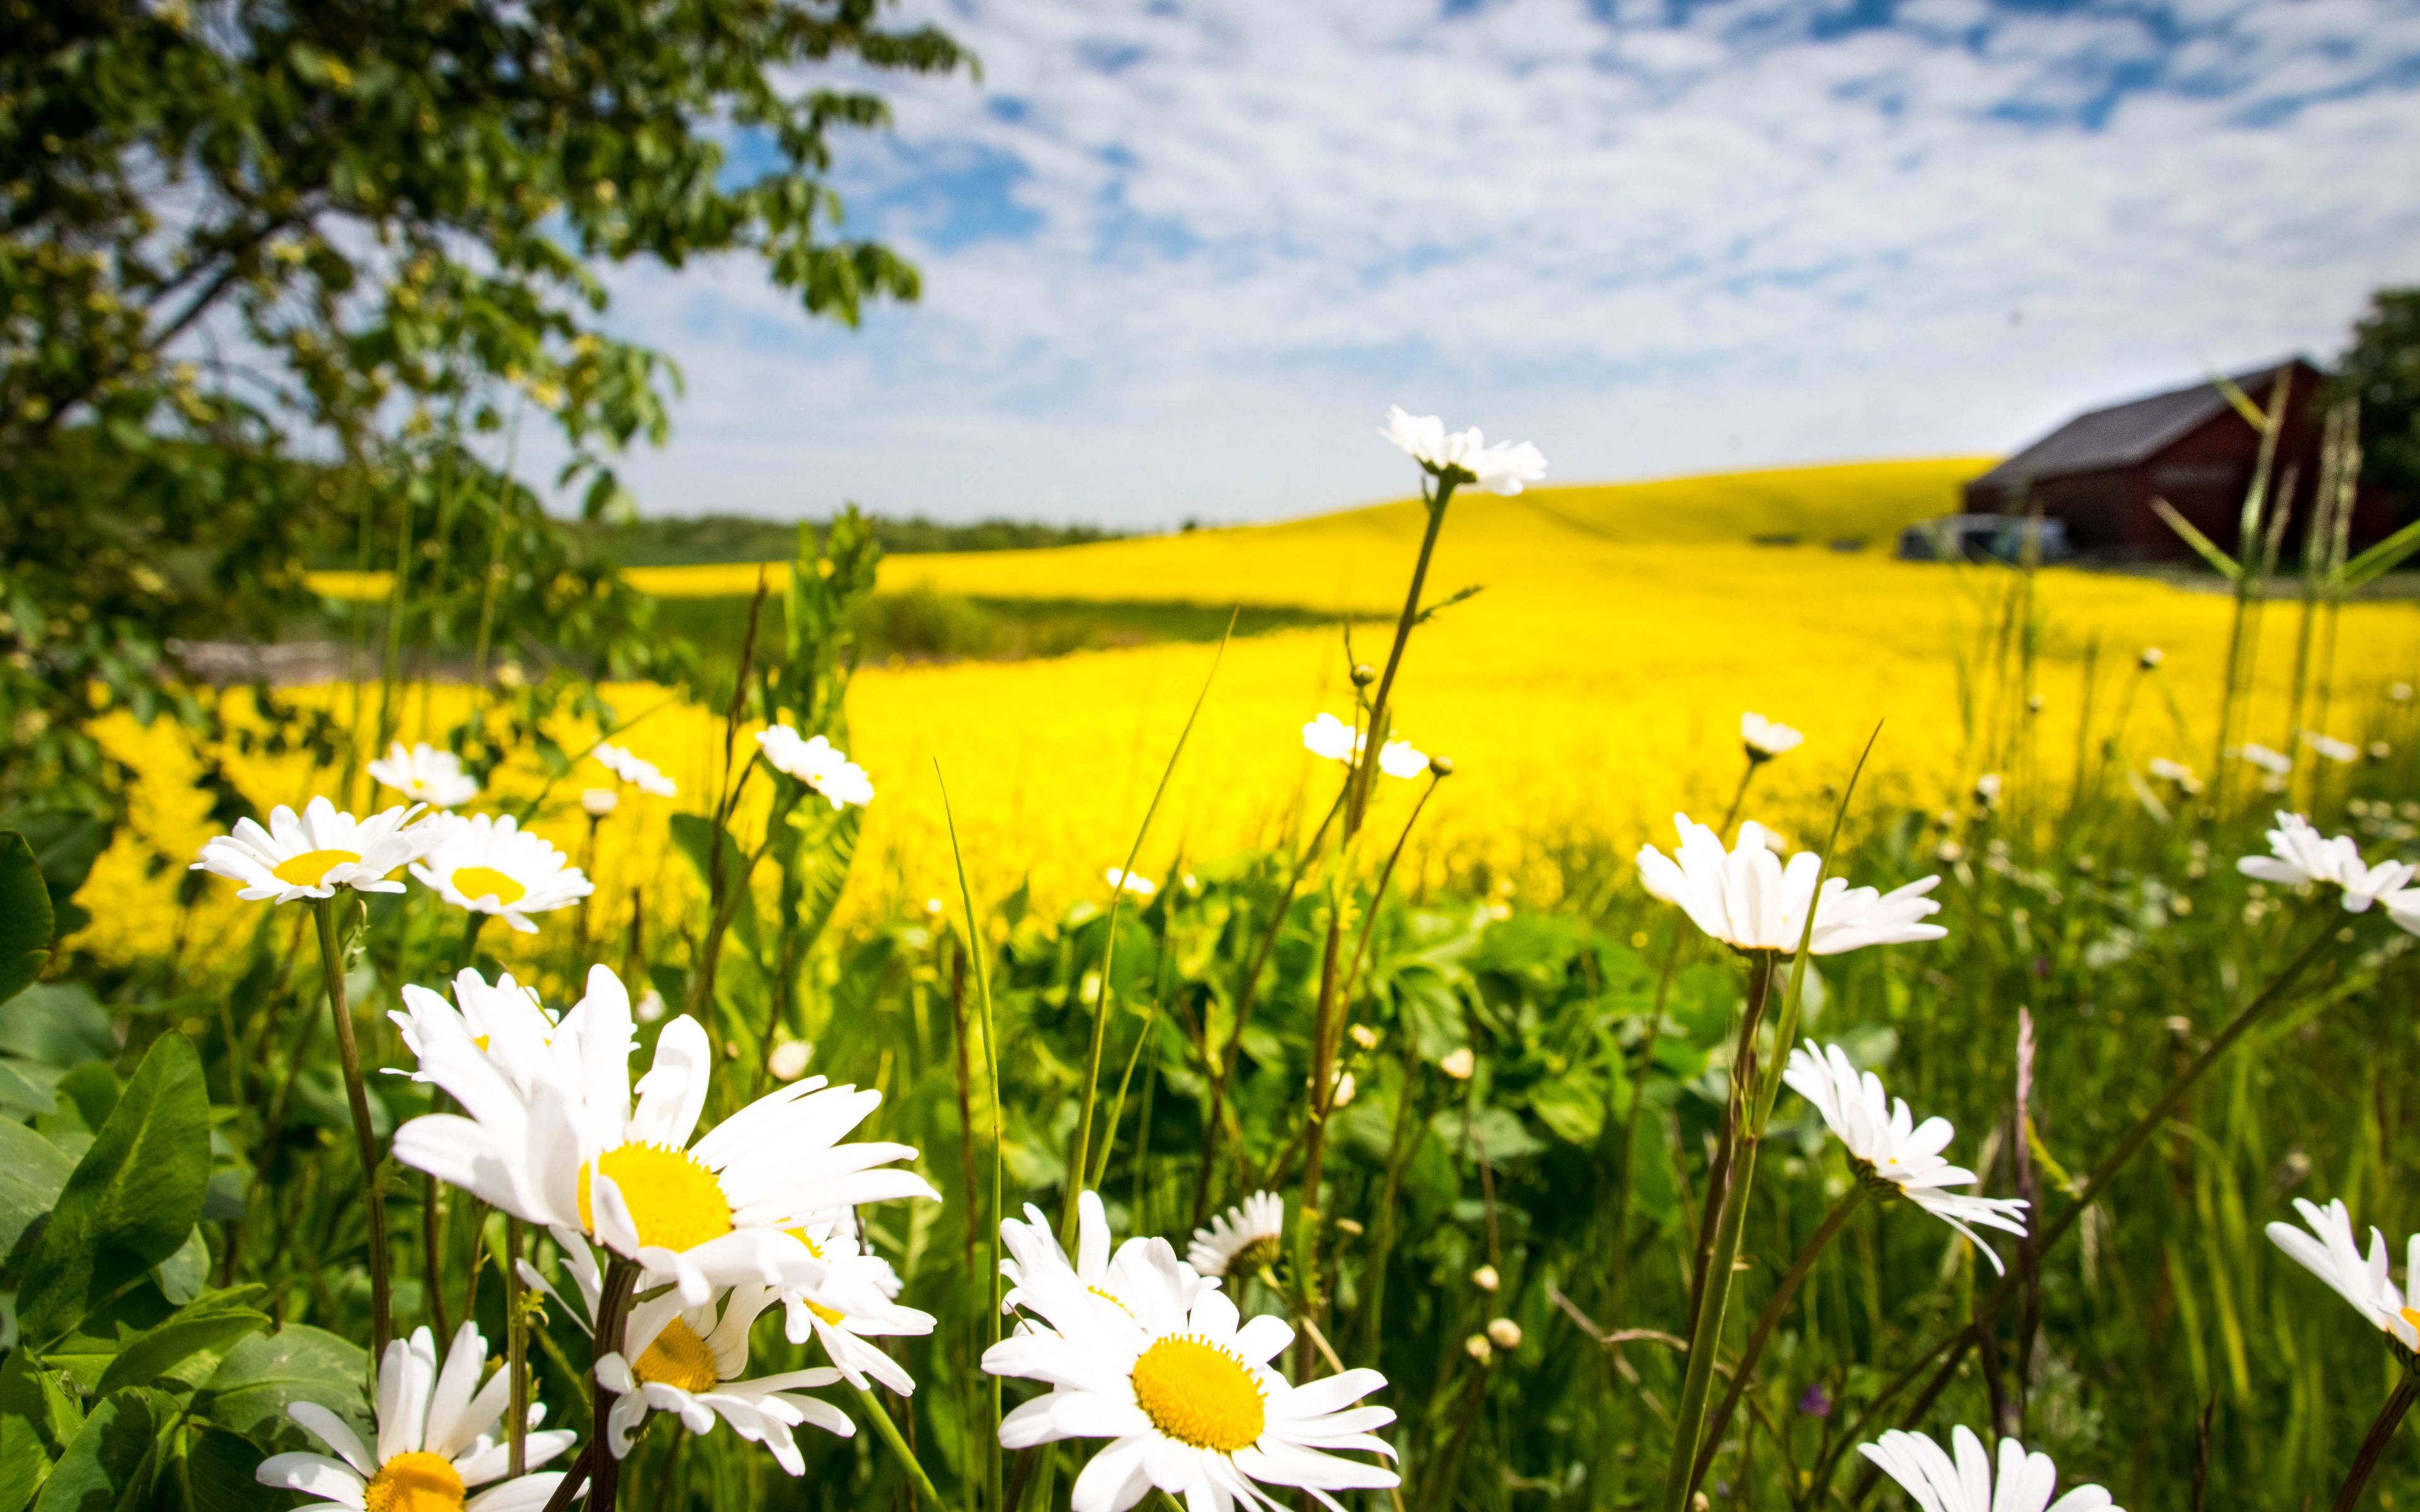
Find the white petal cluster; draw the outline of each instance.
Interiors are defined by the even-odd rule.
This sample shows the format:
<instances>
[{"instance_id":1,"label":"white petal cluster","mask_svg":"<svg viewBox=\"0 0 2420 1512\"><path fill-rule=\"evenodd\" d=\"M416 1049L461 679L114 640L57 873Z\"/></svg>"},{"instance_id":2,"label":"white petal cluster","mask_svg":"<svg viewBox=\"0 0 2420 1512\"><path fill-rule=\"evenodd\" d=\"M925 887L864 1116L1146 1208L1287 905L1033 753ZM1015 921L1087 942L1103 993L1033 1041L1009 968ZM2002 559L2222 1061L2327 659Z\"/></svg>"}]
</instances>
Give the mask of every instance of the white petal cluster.
<instances>
[{"instance_id":1,"label":"white petal cluster","mask_svg":"<svg viewBox=\"0 0 2420 1512\"><path fill-rule=\"evenodd\" d=\"M287 1410L291 1418L334 1453L295 1452L271 1455L255 1472L259 1483L316 1498L304 1506L380 1507L467 1506L469 1512L535 1512L543 1507L564 1476L562 1472L529 1473L508 1480L510 1443L496 1432L509 1406L510 1379L500 1370L481 1381L489 1348L474 1324L466 1321L455 1335L441 1370L428 1328L389 1344L379 1372L374 1451L334 1412L313 1402L293 1402ZM565 1453L577 1439L569 1430L527 1431L524 1441L524 1465L535 1467ZM532 1404L529 1428L543 1421L543 1408ZM465 1491L489 1487L463 1502Z\"/></svg>"},{"instance_id":2,"label":"white petal cluster","mask_svg":"<svg viewBox=\"0 0 2420 1512\"><path fill-rule=\"evenodd\" d=\"M2364 861L2357 842L2349 834L2326 838L2299 813L2278 811L2276 827L2267 832L2272 855L2240 857L2237 870L2248 877L2287 886L2319 885L2341 887L2344 909L2360 914L2384 898L2392 914L2420 910L2420 897L2413 900L2414 909L2402 908L2394 895L2409 887L2416 870L2411 862L2390 861L2372 866Z\"/></svg>"},{"instance_id":3,"label":"white petal cluster","mask_svg":"<svg viewBox=\"0 0 2420 1512\"><path fill-rule=\"evenodd\" d=\"M1136 899L1148 900L1156 895L1158 886L1147 876L1112 867L1105 870L1103 879L1113 888Z\"/></svg>"},{"instance_id":4,"label":"white petal cluster","mask_svg":"<svg viewBox=\"0 0 2420 1512\"><path fill-rule=\"evenodd\" d=\"M867 773L819 734L808 739L787 724L775 724L754 737L768 765L820 794L836 811L845 806L865 807L871 803L875 792Z\"/></svg>"},{"instance_id":5,"label":"white petal cluster","mask_svg":"<svg viewBox=\"0 0 2420 1512\"><path fill-rule=\"evenodd\" d=\"M1954 1458L1927 1435L1901 1430L1887 1430L1876 1443L1860 1445L1860 1453L1900 1484L1924 1512L2116 1512L2110 1492L2096 1484L2075 1487L2055 1503L2051 1499L2057 1482L2054 1461L2039 1451L2028 1453L2014 1437L2001 1439L1996 1484L1988 1454L1974 1432L1961 1425L1952 1430Z\"/></svg>"},{"instance_id":6,"label":"white petal cluster","mask_svg":"<svg viewBox=\"0 0 2420 1512\"><path fill-rule=\"evenodd\" d=\"M1812 1104L1858 1165L1861 1176L1894 1187L1900 1195L1947 1223L1975 1242L1998 1272L2003 1262L1969 1226L1982 1225L2022 1236L2025 1231L2024 1200L1989 1198L1947 1190L1976 1184L1976 1172L1949 1165L1940 1154L1954 1135L1953 1125L1937 1116L1916 1124L1905 1101L1888 1098L1880 1078L1870 1072L1859 1074L1838 1044L1820 1048L1811 1039L1792 1052L1784 1072L1784 1082Z\"/></svg>"},{"instance_id":7,"label":"white petal cluster","mask_svg":"<svg viewBox=\"0 0 2420 1512\"><path fill-rule=\"evenodd\" d=\"M408 748L399 741L391 743L386 757L366 762L365 770L375 781L399 792L406 799L442 810L459 807L477 797L481 784L465 771L459 759L453 752L436 749L424 741Z\"/></svg>"},{"instance_id":8,"label":"white petal cluster","mask_svg":"<svg viewBox=\"0 0 2420 1512\"><path fill-rule=\"evenodd\" d=\"M1387 424L1378 433L1418 461L1425 471L1441 478L1450 477L1457 485L1470 484L1500 496L1518 495L1526 484L1539 482L1545 476L1546 461L1538 448L1529 442L1486 445L1479 428L1449 433L1438 416L1412 416L1399 407L1389 407Z\"/></svg>"},{"instance_id":9,"label":"white petal cluster","mask_svg":"<svg viewBox=\"0 0 2420 1512\"><path fill-rule=\"evenodd\" d=\"M2322 1208L2299 1197L2294 1203L2309 1232L2281 1222L2268 1223L2265 1231L2273 1243L2339 1293L2373 1326L2385 1333L2407 1356L2420 1355L2420 1307L2391 1279L2385 1237L2373 1227L2366 1257L2356 1245L2349 1211L2340 1198ZM2420 1253L2420 1234L2414 1234L2407 1244L2407 1283L2419 1275Z\"/></svg>"},{"instance_id":10,"label":"white petal cluster","mask_svg":"<svg viewBox=\"0 0 2420 1512\"><path fill-rule=\"evenodd\" d=\"M1753 711L1742 713L1740 726L1741 737L1751 762L1768 761L1795 748L1803 743L1803 733L1795 729L1767 718Z\"/></svg>"},{"instance_id":11,"label":"white petal cluster","mask_svg":"<svg viewBox=\"0 0 2420 1512\"><path fill-rule=\"evenodd\" d=\"M1367 748L1367 733L1324 711L1301 727L1304 748L1322 759L1352 764L1358 761ZM1429 757L1404 739L1394 739L1382 745L1377 764L1383 774L1400 779L1413 779L1429 769Z\"/></svg>"},{"instance_id":12,"label":"white petal cluster","mask_svg":"<svg viewBox=\"0 0 2420 1512\"><path fill-rule=\"evenodd\" d=\"M1816 955L1831 955L1871 945L1928 941L1945 937L1946 929L1922 921L1940 908L1926 896L1940 880L1932 875L1884 894L1869 887L1852 887L1844 877L1825 879L1819 900L1815 885L1822 865L1816 854L1801 852L1784 862L1776 855L1764 828L1752 821L1742 825L1737 847L1727 850L1715 831L1676 813L1680 842L1671 857L1649 844L1636 856L1642 883L1652 896L1682 907L1701 932L1736 949L1796 951L1811 903L1816 916L1809 948Z\"/></svg>"},{"instance_id":13,"label":"white petal cluster","mask_svg":"<svg viewBox=\"0 0 2420 1512\"><path fill-rule=\"evenodd\" d=\"M1110 1440L1080 1471L1072 1489L1071 1512L1125 1512L1155 1488L1184 1498L1190 1512L1232 1512L1235 1504L1275 1512L1280 1504L1264 1488L1300 1488L1332 1512L1342 1512L1333 1491L1395 1487L1395 1473L1337 1451L1392 1452L1373 1431L1393 1421L1391 1410L1353 1405L1386 1383L1378 1372L1362 1368L1295 1386L1267 1363L1294 1340L1293 1326L1270 1315L1245 1321L1216 1282L1201 1276L1162 1239L1130 1239L1102 1273L1116 1276L1119 1290L1094 1285L1036 1244L1030 1224L1011 1241L1024 1248L1016 1304L1028 1315L1015 1334L985 1352L985 1371L1042 1382L1050 1389L1013 1410L1001 1424L1001 1443L1012 1450L1075 1437Z\"/></svg>"},{"instance_id":14,"label":"white petal cluster","mask_svg":"<svg viewBox=\"0 0 2420 1512\"><path fill-rule=\"evenodd\" d=\"M2290 756L2258 743L2248 743L2233 749L2232 754L2259 769L2272 778L2282 779L2292 772L2293 762Z\"/></svg>"},{"instance_id":15,"label":"white petal cluster","mask_svg":"<svg viewBox=\"0 0 2420 1512\"><path fill-rule=\"evenodd\" d=\"M1205 1276L1224 1277L1236 1270L1248 1274L1257 1263L1273 1262L1283 1229L1284 1204L1278 1193L1264 1191L1248 1196L1240 1205L1214 1218L1208 1227L1195 1229L1186 1258L1195 1271Z\"/></svg>"},{"instance_id":16,"label":"white petal cluster","mask_svg":"<svg viewBox=\"0 0 2420 1512\"><path fill-rule=\"evenodd\" d=\"M427 825L413 823L422 806L391 808L364 820L339 810L324 796L314 796L300 815L284 804L273 809L267 828L249 818L239 820L231 834L208 840L192 868L246 884L238 895L242 900L278 902L332 897L339 887L360 891L403 892L405 885L388 875L421 856L430 838Z\"/></svg>"},{"instance_id":17,"label":"white petal cluster","mask_svg":"<svg viewBox=\"0 0 2420 1512\"><path fill-rule=\"evenodd\" d=\"M781 1299L786 1310L786 1336L795 1344L814 1337L845 1379L862 1390L872 1378L901 1396L913 1394L915 1384L906 1368L871 1340L885 1336L918 1336L932 1334L937 1322L932 1315L896 1302L903 1284L888 1261L863 1246L854 1217L839 1216L799 1230L798 1235L826 1268L825 1277L815 1284L785 1290Z\"/></svg>"},{"instance_id":18,"label":"white petal cluster","mask_svg":"<svg viewBox=\"0 0 2420 1512\"><path fill-rule=\"evenodd\" d=\"M650 1411L675 1413L690 1434L708 1433L719 1419L744 1440L764 1443L787 1474L803 1475L804 1460L790 1430L810 1425L842 1437L854 1436L854 1423L830 1403L799 1393L835 1383L842 1372L827 1365L748 1379L749 1331L755 1319L776 1298L773 1287L739 1287L716 1305L685 1306L675 1293L637 1304L627 1319L622 1350L600 1356L594 1370L600 1384L618 1394L607 1422L607 1443L616 1458L628 1458L635 1430Z\"/></svg>"},{"instance_id":19,"label":"white petal cluster","mask_svg":"<svg viewBox=\"0 0 2420 1512\"><path fill-rule=\"evenodd\" d=\"M520 984L509 973L501 974L492 985L476 969L463 968L452 983L454 1001L418 984L405 984L400 991L402 1009L388 1013L415 1059L424 1054L424 1046L433 1041L467 1038L483 1052L501 1038L508 1047L545 1044L555 1031L555 1019L543 1006L535 988ZM535 1063L535 1056L506 1054L490 1058L502 1069L509 1071ZM405 1072L416 1080L428 1081L426 1071Z\"/></svg>"},{"instance_id":20,"label":"white petal cluster","mask_svg":"<svg viewBox=\"0 0 2420 1512\"><path fill-rule=\"evenodd\" d=\"M608 743L599 743L592 753L595 759L621 780L650 794L669 797L676 795L676 785L657 766L621 747Z\"/></svg>"},{"instance_id":21,"label":"white petal cluster","mask_svg":"<svg viewBox=\"0 0 2420 1512\"><path fill-rule=\"evenodd\" d=\"M2304 747L2327 760L2339 764L2350 764L2360 760L2363 751L2359 746L2335 738L2318 731L2304 730L2300 733L2299 739Z\"/></svg>"},{"instance_id":22,"label":"white petal cluster","mask_svg":"<svg viewBox=\"0 0 2420 1512\"><path fill-rule=\"evenodd\" d=\"M500 917L518 933L535 933L537 926L527 916L570 906L594 893L594 884L553 844L532 832L520 830L513 815L440 815L427 825L433 840L423 861L411 866L411 875L456 908Z\"/></svg>"},{"instance_id":23,"label":"white petal cluster","mask_svg":"<svg viewBox=\"0 0 2420 1512\"><path fill-rule=\"evenodd\" d=\"M1071 1260L1042 1212L1032 1204L1025 1205L1025 1219L1003 1219L1001 1231L1009 1255L1001 1261L1001 1274L1011 1283L1002 1300L1003 1311L1013 1311L1025 1302L1027 1285L1036 1278L1064 1273L1085 1288L1125 1305L1146 1281L1137 1271L1143 1251L1132 1241L1112 1250L1112 1235L1098 1194L1088 1191L1078 1194L1078 1251ZM1218 1283L1194 1275L1193 1291L1213 1288ZM1183 1300L1190 1306L1191 1291Z\"/></svg>"}]
</instances>

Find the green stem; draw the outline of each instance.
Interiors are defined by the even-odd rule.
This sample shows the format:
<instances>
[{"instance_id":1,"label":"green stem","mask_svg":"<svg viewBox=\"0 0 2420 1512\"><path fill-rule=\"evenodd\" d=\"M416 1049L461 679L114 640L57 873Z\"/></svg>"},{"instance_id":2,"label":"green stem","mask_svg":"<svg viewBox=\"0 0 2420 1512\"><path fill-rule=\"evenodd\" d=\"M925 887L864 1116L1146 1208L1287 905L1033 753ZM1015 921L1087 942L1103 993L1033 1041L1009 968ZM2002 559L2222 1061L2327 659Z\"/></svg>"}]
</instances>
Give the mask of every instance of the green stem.
<instances>
[{"instance_id":1,"label":"green stem","mask_svg":"<svg viewBox=\"0 0 2420 1512\"><path fill-rule=\"evenodd\" d=\"M876 1427L877 1432L908 1474L923 1500L937 1510L946 1504L902 1435L898 1427L881 1402L867 1388L858 1387L857 1391Z\"/></svg>"},{"instance_id":2,"label":"green stem","mask_svg":"<svg viewBox=\"0 0 2420 1512\"><path fill-rule=\"evenodd\" d=\"M1450 475L1438 477L1435 498L1427 502L1426 524L1389 653L1372 701L1365 752L1347 779L1352 797L1347 805L1344 833L1348 838L1359 829L1366 808L1376 758L1389 733L1388 719L1390 692L1412 630L1419 620L1419 598L1450 501L1457 486L1457 479Z\"/></svg>"},{"instance_id":3,"label":"green stem","mask_svg":"<svg viewBox=\"0 0 2420 1512\"><path fill-rule=\"evenodd\" d=\"M2333 1512L2352 1512L2369 1477L2415 1398L2420 1398L2420 1377L2407 1371L2375 1419L2350 1469L2333 1505Z\"/></svg>"},{"instance_id":4,"label":"green stem","mask_svg":"<svg viewBox=\"0 0 2420 1512\"><path fill-rule=\"evenodd\" d=\"M509 1388L508 1428L509 1445L508 1476L518 1477L526 1470L526 1440L530 1386L527 1350L529 1334L524 1284L518 1271L523 1246L521 1220L509 1214L505 1215L506 1247L504 1262L507 1313L507 1363Z\"/></svg>"},{"instance_id":5,"label":"green stem","mask_svg":"<svg viewBox=\"0 0 2420 1512\"><path fill-rule=\"evenodd\" d=\"M338 1044L357 1151L364 1177L368 1234L368 1262L372 1290L372 1362L380 1361L391 1334L391 1288L384 1197L359 1052L347 1000L342 947L335 914L336 897L316 898L313 906L331 1014Z\"/></svg>"},{"instance_id":6,"label":"green stem","mask_svg":"<svg viewBox=\"0 0 2420 1512\"><path fill-rule=\"evenodd\" d=\"M1750 1196L1761 1139L1755 1133L1744 1131L1733 1161L1734 1174L1726 1195L1690 1345L1682 1397L1676 1417L1662 1506L1665 1512L1680 1512L1686 1505L1707 1413L1707 1402L1734 1273L1733 1266Z\"/></svg>"}]
</instances>

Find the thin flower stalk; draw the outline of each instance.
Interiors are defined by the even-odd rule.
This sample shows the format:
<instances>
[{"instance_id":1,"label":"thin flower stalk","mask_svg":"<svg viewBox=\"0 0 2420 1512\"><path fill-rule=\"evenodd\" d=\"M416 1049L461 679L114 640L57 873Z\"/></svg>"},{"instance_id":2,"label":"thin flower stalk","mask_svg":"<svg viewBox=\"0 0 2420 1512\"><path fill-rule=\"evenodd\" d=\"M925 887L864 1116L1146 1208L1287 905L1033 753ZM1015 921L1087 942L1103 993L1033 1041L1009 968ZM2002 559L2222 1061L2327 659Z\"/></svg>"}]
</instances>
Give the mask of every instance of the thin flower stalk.
<instances>
[{"instance_id":1,"label":"thin flower stalk","mask_svg":"<svg viewBox=\"0 0 2420 1512\"><path fill-rule=\"evenodd\" d=\"M992 1146L991 1201L987 1222L989 1251L985 1288L988 1336L985 1347L997 1346L1002 1336L1001 1220L1005 1212L1003 1202L1004 1138L993 1002L979 926L945 780L937 759L934 766L964 913L964 951L974 966L988 1084ZM1010 1504L1002 1502L1003 1449L998 1431L1004 1415L1004 1381L996 1375L990 1378L990 1430L983 1435L985 1446L984 1506L991 1512L1001 1512ZM971 1227L977 1215L970 1211L966 1219Z\"/></svg>"},{"instance_id":2,"label":"thin flower stalk","mask_svg":"<svg viewBox=\"0 0 2420 1512\"><path fill-rule=\"evenodd\" d=\"M329 1006L346 1084L349 1111L365 1185L369 1274L372 1293L372 1359L382 1359L392 1334L392 1292L383 1189L360 1057L347 998L344 960L345 949L335 913L336 898L333 895L312 900Z\"/></svg>"},{"instance_id":3,"label":"thin flower stalk","mask_svg":"<svg viewBox=\"0 0 2420 1512\"><path fill-rule=\"evenodd\" d=\"M2332 1512L2353 1512L2373 1471L2415 1399L2420 1399L2420 1376L2407 1370L2373 1422L2352 1461L2332 1506Z\"/></svg>"}]
</instances>

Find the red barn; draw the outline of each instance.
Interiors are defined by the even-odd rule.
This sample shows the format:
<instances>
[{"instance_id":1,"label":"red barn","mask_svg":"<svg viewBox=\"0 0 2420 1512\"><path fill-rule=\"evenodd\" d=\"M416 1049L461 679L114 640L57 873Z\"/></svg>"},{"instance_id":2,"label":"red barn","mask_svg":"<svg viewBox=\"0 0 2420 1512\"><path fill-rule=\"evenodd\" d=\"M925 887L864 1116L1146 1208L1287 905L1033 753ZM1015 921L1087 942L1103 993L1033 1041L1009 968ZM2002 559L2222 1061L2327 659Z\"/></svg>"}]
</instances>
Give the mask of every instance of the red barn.
<instances>
[{"instance_id":1,"label":"red barn","mask_svg":"<svg viewBox=\"0 0 2420 1512\"><path fill-rule=\"evenodd\" d=\"M1972 515L2023 516L2034 508L2064 525L2069 548L2084 556L2115 561L2189 559L2195 554L2151 506L2154 497L2164 500L2218 545L2238 557L2241 511L2256 468L2260 436L2213 383L2208 381L2081 414L1964 486L1965 509ZM2300 357L2233 377L2254 404L2265 409L2281 377L2287 387L2288 417L2279 438L2270 498L2291 500L2281 568L2299 561L2304 527L2311 517L2320 471L2324 374ZM2357 499L2351 526L2355 550L2392 530L2394 510L2384 496L2366 487Z\"/></svg>"}]
</instances>

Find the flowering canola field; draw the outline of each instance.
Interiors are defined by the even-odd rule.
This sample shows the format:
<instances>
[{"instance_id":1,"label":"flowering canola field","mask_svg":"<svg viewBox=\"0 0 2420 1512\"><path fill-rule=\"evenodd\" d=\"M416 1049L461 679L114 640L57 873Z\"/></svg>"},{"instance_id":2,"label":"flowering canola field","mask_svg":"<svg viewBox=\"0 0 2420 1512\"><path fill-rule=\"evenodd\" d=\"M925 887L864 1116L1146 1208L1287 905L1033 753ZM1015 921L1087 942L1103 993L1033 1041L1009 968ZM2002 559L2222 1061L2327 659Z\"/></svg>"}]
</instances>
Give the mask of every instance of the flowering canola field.
<instances>
[{"instance_id":1,"label":"flowering canola field","mask_svg":"<svg viewBox=\"0 0 2420 1512\"><path fill-rule=\"evenodd\" d=\"M1992 630L2022 579L2006 570L1890 561L1887 535L1907 519L1946 510L1977 459L1947 459L1456 500L1442 535L1427 597L1481 585L1415 635L1397 687L1398 733L1455 764L1405 856L1420 877L1509 884L1533 902L1555 902L1580 863L1668 839L1673 810L1719 813L1738 776L1738 716L1749 708L1805 730L1807 746L1765 771L1749 810L1802 836L1877 722L1884 726L1869 777L1873 800L1936 807L1962 799L1992 754ZM845 908L861 919L954 893L938 766L979 898L1030 883L1046 909L1099 892L1103 869L1121 863L1197 693L1210 689L1140 865L1148 875L1279 839L1295 825L1313 771L1298 728L1319 711L1351 712L1342 629L1276 633L1214 647L1167 644L1038 660L867 668L852 687L850 750L876 785ZM890 558L882 583L987 595L1307 605L1358 618L1357 655L1380 656L1419 535L1419 505L1408 501L1292 522L1044 551ZM2038 714L2009 716L2045 777L2071 772L2091 652L2094 740L2127 705L2126 765L2164 755L2209 772L2231 600L2137 578L2054 569L2039 575ZM598 836L603 935L628 913L629 889L686 887L681 863L661 854L661 806L704 807L721 756L719 718L648 687L615 688L625 744L680 783L678 799L628 802ZM2334 735L2364 741L2405 736L2381 693L2420 668L2420 609L2365 602L2344 611ZM181 857L209 833L178 734L164 726L118 735L159 777L137 818L144 842ZM2279 601L2265 613L2249 739L2283 744L2296 605ZM742 565L634 573L656 593L746 593L757 569ZM535 825L576 855L584 826L575 800L593 768L553 788ZM144 845L122 841L103 862L108 885L165 896L174 875L145 878ZM130 909L85 939L112 954L159 938L161 913ZM307 772L237 767L260 804L300 790ZM1416 785L1395 781L1372 832L1390 838ZM535 792L536 772L506 768L500 790ZM1752 547L1744 537L1788 532L1807 545ZM439 730L460 717L458 693L436 701ZM1826 550L1830 537L1872 536L1863 552ZM2156 673L2135 671L2147 646L2165 652Z\"/></svg>"}]
</instances>

